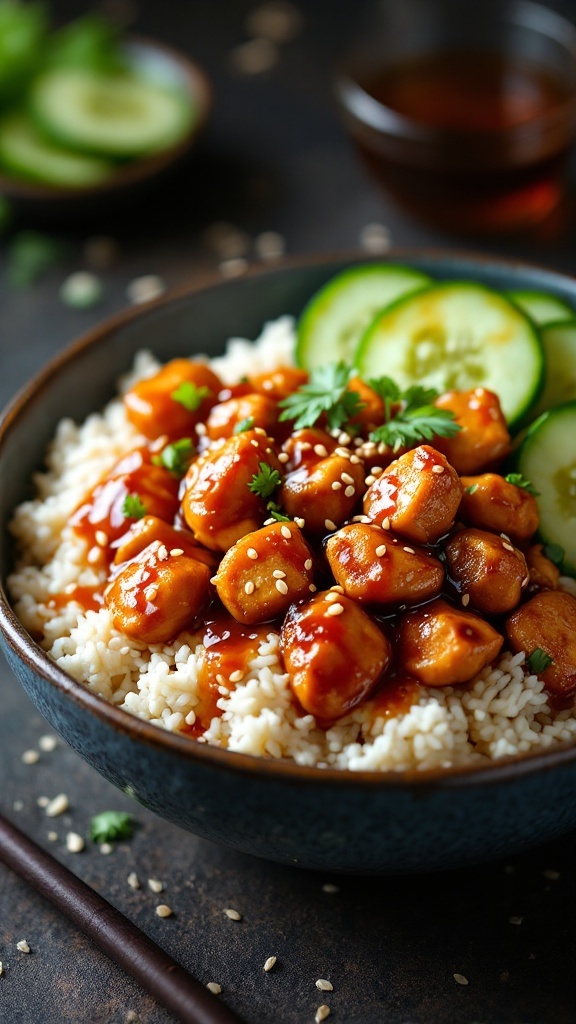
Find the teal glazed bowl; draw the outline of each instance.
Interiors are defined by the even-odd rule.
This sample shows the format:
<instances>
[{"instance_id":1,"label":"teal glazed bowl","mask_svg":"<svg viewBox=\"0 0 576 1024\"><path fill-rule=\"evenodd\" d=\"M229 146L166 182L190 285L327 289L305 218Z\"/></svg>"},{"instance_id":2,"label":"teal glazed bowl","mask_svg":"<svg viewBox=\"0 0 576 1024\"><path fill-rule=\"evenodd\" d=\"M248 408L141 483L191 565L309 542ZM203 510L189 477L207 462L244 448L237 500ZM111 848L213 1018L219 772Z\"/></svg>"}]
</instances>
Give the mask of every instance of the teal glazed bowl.
<instances>
[{"instance_id":1,"label":"teal glazed bowl","mask_svg":"<svg viewBox=\"0 0 576 1024\"><path fill-rule=\"evenodd\" d=\"M373 874L423 872L463 866L511 854L566 833L576 826L576 743L525 756L503 759L486 766L403 773L349 772L306 767L230 752L161 730L98 698L56 666L24 630L1 588L0 619L2 642L8 661L33 703L60 735L109 781L161 816L202 837L269 860L320 870ZM284 313L298 315L311 295L335 273L367 257L322 257L284 263L234 279L199 286L111 320L58 356L19 394L5 412L0 425L0 579L5 582L13 555L7 528L14 506L30 495L32 473L41 466L45 447L63 414L80 420L112 397L115 379L129 368L137 350L150 347L161 359L196 351L218 354L230 336L257 337L264 322ZM576 305L576 280L538 268L466 255L401 251L391 257L442 278L467 278L505 289L547 290Z\"/></svg>"}]
</instances>

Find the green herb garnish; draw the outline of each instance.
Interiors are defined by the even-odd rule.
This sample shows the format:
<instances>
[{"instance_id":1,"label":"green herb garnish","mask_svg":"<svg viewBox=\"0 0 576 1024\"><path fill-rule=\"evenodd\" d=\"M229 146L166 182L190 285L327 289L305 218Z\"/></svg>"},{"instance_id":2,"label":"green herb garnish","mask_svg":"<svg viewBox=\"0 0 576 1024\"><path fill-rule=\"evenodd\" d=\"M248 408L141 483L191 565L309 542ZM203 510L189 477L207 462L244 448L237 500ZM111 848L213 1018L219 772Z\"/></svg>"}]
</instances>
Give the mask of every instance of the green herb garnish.
<instances>
[{"instance_id":1,"label":"green herb garnish","mask_svg":"<svg viewBox=\"0 0 576 1024\"><path fill-rule=\"evenodd\" d=\"M363 406L360 396L356 391L347 389L352 371L343 361L336 364L330 364L313 370L308 382L289 395L278 404L283 409L279 420L294 420L294 429L300 429L313 426L325 413L330 430L337 430L358 413Z\"/></svg>"},{"instance_id":2,"label":"green herb garnish","mask_svg":"<svg viewBox=\"0 0 576 1024\"><path fill-rule=\"evenodd\" d=\"M474 484L467 486L465 489L466 493L470 494L470 495L474 494L477 490L478 488L478 484Z\"/></svg>"},{"instance_id":3,"label":"green herb garnish","mask_svg":"<svg viewBox=\"0 0 576 1024\"><path fill-rule=\"evenodd\" d=\"M97 843L111 842L130 838L134 830L134 820L132 815L126 812L112 811L104 811L91 818L90 833L91 840Z\"/></svg>"},{"instance_id":4,"label":"green herb garnish","mask_svg":"<svg viewBox=\"0 0 576 1024\"><path fill-rule=\"evenodd\" d=\"M556 544L545 544L543 547L543 554L558 567L562 568L566 552L561 546Z\"/></svg>"},{"instance_id":5,"label":"green herb garnish","mask_svg":"<svg viewBox=\"0 0 576 1024\"><path fill-rule=\"evenodd\" d=\"M199 387L190 381L184 381L170 394L172 399L183 406L188 412L195 412L200 406L205 399L211 395L210 389L205 386Z\"/></svg>"},{"instance_id":6,"label":"green herb garnish","mask_svg":"<svg viewBox=\"0 0 576 1024\"><path fill-rule=\"evenodd\" d=\"M59 240L35 231L27 230L18 232L11 240L7 248L6 259L6 278L9 285L18 288L27 288L34 284L38 279L60 261L64 252L64 246Z\"/></svg>"},{"instance_id":7,"label":"green herb garnish","mask_svg":"<svg viewBox=\"0 0 576 1024\"><path fill-rule=\"evenodd\" d=\"M140 496L134 493L135 494L127 494L122 505L122 513L126 518L141 519L146 515L146 508Z\"/></svg>"},{"instance_id":8,"label":"green herb garnish","mask_svg":"<svg viewBox=\"0 0 576 1024\"><path fill-rule=\"evenodd\" d=\"M184 438L169 444L157 455L152 457L153 464L165 468L175 476L179 478L185 475L194 452L194 446L191 438Z\"/></svg>"},{"instance_id":9,"label":"green herb garnish","mask_svg":"<svg viewBox=\"0 0 576 1024\"><path fill-rule=\"evenodd\" d=\"M244 432L253 428L255 422L254 417L248 417L238 422L235 426L233 433L236 435L240 433Z\"/></svg>"},{"instance_id":10,"label":"green herb garnish","mask_svg":"<svg viewBox=\"0 0 576 1024\"><path fill-rule=\"evenodd\" d=\"M250 491L258 495L265 500L271 498L274 492L280 485L282 481L279 471L268 464L264 462L259 462L259 472L253 475L251 482L248 485Z\"/></svg>"},{"instance_id":11,"label":"green herb garnish","mask_svg":"<svg viewBox=\"0 0 576 1024\"><path fill-rule=\"evenodd\" d=\"M553 658L548 655L542 648L536 648L529 656L527 659L528 666L533 673L537 675L541 674L549 665L553 664Z\"/></svg>"},{"instance_id":12,"label":"green herb garnish","mask_svg":"<svg viewBox=\"0 0 576 1024\"><path fill-rule=\"evenodd\" d=\"M399 410L390 420L370 433L370 439L378 443L384 443L394 448L410 445L419 440L432 440L436 437L454 437L461 428L455 421L454 414L450 411L437 408L432 403L439 394L436 390L419 386L411 386L401 393L395 384L392 390L390 378L381 378L378 380L369 382L374 391L384 380L389 399L402 404Z\"/></svg>"},{"instance_id":13,"label":"green herb garnish","mask_svg":"<svg viewBox=\"0 0 576 1024\"><path fill-rule=\"evenodd\" d=\"M533 484L520 473L509 473L503 478L509 483L524 490L531 495L538 496L540 493L535 488Z\"/></svg>"},{"instance_id":14,"label":"green herb garnish","mask_svg":"<svg viewBox=\"0 0 576 1024\"><path fill-rule=\"evenodd\" d=\"M291 522L290 517L283 513L280 505L279 505L273 501L269 501L267 504L267 510L270 514L270 517L279 522Z\"/></svg>"}]
</instances>

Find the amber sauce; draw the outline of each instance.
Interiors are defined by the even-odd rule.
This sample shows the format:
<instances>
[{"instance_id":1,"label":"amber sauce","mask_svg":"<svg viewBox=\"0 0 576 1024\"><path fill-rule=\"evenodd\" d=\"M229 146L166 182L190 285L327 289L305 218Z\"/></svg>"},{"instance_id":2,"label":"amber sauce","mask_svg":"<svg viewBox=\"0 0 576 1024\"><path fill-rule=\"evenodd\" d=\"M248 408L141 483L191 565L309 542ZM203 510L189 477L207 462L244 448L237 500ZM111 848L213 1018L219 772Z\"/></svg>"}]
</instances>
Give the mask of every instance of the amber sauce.
<instances>
[{"instance_id":1,"label":"amber sauce","mask_svg":"<svg viewBox=\"0 0 576 1024\"><path fill-rule=\"evenodd\" d=\"M410 59L358 77L362 88L384 106L431 131L429 140L416 148L402 139L371 139L368 131L356 139L371 167L398 199L426 218L445 225L474 230L505 230L537 222L555 207L562 194L561 179L573 134L573 113L565 116L558 111L571 100L572 88L558 73L511 55L476 51L449 51Z\"/></svg>"}]
</instances>

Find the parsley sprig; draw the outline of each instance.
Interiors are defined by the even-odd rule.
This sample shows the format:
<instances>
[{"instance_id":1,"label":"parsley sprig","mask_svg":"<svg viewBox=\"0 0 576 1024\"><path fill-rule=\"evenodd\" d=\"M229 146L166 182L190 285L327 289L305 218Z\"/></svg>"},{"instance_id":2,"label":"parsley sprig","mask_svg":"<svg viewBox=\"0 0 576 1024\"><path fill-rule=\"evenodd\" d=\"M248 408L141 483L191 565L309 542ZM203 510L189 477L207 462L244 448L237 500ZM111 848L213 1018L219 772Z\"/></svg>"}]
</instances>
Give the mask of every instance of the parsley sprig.
<instances>
[{"instance_id":1,"label":"parsley sprig","mask_svg":"<svg viewBox=\"0 0 576 1024\"><path fill-rule=\"evenodd\" d=\"M153 464L162 467L166 469L175 476L179 478L185 474L194 453L194 446L191 438L184 438L166 445L160 453L152 457Z\"/></svg>"},{"instance_id":2,"label":"parsley sprig","mask_svg":"<svg viewBox=\"0 0 576 1024\"><path fill-rule=\"evenodd\" d=\"M541 674L549 665L553 664L553 658L546 653L543 649L538 647L531 653L527 659L527 663L530 671L537 675Z\"/></svg>"},{"instance_id":3,"label":"parsley sprig","mask_svg":"<svg viewBox=\"0 0 576 1024\"><path fill-rule=\"evenodd\" d=\"M418 385L409 387L403 392L391 378L385 376L375 379L369 379L368 384L383 399L386 423L371 432L370 439L378 443L382 442L396 449L402 446L408 446L420 440L431 440L435 437L454 437L461 428L455 421L452 411L440 409L432 404L439 394L435 389L423 387ZM394 404L399 406L395 414L393 408Z\"/></svg>"},{"instance_id":4,"label":"parsley sprig","mask_svg":"<svg viewBox=\"0 0 576 1024\"><path fill-rule=\"evenodd\" d=\"M112 811L104 811L92 817L90 828L90 834L92 841L98 843L109 842L131 838L134 828L134 819L132 815L126 812Z\"/></svg>"},{"instance_id":5,"label":"parsley sprig","mask_svg":"<svg viewBox=\"0 0 576 1024\"><path fill-rule=\"evenodd\" d=\"M123 502L121 511L125 518L140 519L146 515L146 508L139 494L135 493L127 494Z\"/></svg>"},{"instance_id":6,"label":"parsley sprig","mask_svg":"<svg viewBox=\"0 0 576 1024\"><path fill-rule=\"evenodd\" d=\"M195 412L200 406L205 398L209 397L212 393L208 387L204 386L199 387L190 381L183 381L171 394L171 398L176 402L180 404L189 412Z\"/></svg>"},{"instance_id":7,"label":"parsley sprig","mask_svg":"<svg viewBox=\"0 0 576 1024\"><path fill-rule=\"evenodd\" d=\"M343 361L316 368L311 374L309 381L284 399L279 404L282 409L280 420L294 420L294 430L313 426L325 414L330 430L337 430L354 417L363 406L360 396L356 391L347 388L352 371Z\"/></svg>"},{"instance_id":8,"label":"parsley sprig","mask_svg":"<svg viewBox=\"0 0 576 1024\"><path fill-rule=\"evenodd\" d=\"M504 478L507 482L526 491L528 493L534 496L538 496L540 494L531 482L525 478L521 473L509 473Z\"/></svg>"},{"instance_id":9,"label":"parsley sprig","mask_svg":"<svg viewBox=\"0 0 576 1024\"><path fill-rule=\"evenodd\" d=\"M278 470L270 466L267 462L261 461L259 464L259 472L253 475L252 479L248 485L250 491L258 495L265 500L270 499L281 483L281 476Z\"/></svg>"}]
</instances>

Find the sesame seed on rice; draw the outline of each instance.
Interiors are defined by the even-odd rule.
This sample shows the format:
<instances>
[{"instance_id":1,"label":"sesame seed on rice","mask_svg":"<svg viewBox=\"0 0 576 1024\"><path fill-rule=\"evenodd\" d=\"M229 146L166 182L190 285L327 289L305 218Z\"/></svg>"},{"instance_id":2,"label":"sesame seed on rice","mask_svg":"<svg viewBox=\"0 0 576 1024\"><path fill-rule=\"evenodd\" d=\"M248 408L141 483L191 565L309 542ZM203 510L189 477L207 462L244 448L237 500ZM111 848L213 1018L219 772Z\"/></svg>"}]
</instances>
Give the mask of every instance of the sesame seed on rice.
<instances>
[{"instance_id":1,"label":"sesame seed on rice","mask_svg":"<svg viewBox=\"0 0 576 1024\"><path fill-rule=\"evenodd\" d=\"M225 914L229 919L237 922L242 920L242 916L236 909L232 908L225 908L224 911Z\"/></svg>"},{"instance_id":2,"label":"sesame seed on rice","mask_svg":"<svg viewBox=\"0 0 576 1024\"><path fill-rule=\"evenodd\" d=\"M270 956L265 961L263 969L265 972L269 972L275 965L277 961L277 956Z\"/></svg>"},{"instance_id":3,"label":"sesame seed on rice","mask_svg":"<svg viewBox=\"0 0 576 1024\"><path fill-rule=\"evenodd\" d=\"M333 991L333 986L331 982L326 979L319 978L316 982L316 988L321 991Z\"/></svg>"},{"instance_id":4,"label":"sesame seed on rice","mask_svg":"<svg viewBox=\"0 0 576 1024\"><path fill-rule=\"evenodd\" d=\"M162 918L167 918L173 915L173 911L167 904L161 904L156 907L155 911L156 915Z\"/></svg>"},{"instance_id":5,"label":"sesame seed on rice","mask_svg":"<svg viewBox=\"0 0 576 1024\"><path fill-rule=\"evenodd\" d=\"M221 985L215 982L209 981L206 986L213 994L217 995L221 994L222 990Z\"/></svg>"}]
</instances>

